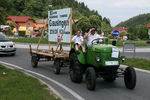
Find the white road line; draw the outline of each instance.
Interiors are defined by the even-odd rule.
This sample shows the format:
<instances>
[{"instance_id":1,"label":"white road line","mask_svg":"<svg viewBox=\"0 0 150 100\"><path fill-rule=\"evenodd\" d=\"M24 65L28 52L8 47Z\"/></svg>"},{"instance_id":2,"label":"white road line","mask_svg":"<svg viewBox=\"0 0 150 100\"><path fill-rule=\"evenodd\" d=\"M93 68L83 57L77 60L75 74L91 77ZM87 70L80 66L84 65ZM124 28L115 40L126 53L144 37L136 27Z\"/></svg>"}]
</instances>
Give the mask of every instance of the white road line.
<instances>
[{"instance_id":1,"label":"white road line","mask_svg":"<svg viewBox=\"0 0 150 100\"><path fill-rule=\"evenodd\" d=\"M137 68L134 67L135 70L138 71L146 73L149 73L150 75L150 71ZM120 65L125 68L129 66L124 65Z\"/></svg>"},{"instance_id":2,"label":"white road line","mask_svg":"<svg viewBox=\"0 0 150 100\"><path fill-rule=\"evenodd\" d=\"M37 75L46 79L54 83L55 84L56 84L67 91L71 94L78 100L86 100L74 91L62 84L48 77L38 73L25 69L13 64L8 63L1 61L0 62L1 64L5 64L6 65L11 66L24 71L30 73Z\"/></svg>"}]
</instances>

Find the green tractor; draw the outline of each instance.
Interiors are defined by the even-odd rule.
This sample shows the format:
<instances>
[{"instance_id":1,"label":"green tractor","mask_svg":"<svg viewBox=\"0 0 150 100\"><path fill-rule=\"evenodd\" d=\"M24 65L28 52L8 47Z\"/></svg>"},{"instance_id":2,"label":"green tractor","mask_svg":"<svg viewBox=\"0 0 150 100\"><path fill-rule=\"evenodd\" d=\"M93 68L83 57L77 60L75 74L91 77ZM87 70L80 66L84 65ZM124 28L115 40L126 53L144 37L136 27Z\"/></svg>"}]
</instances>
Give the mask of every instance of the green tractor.
<instances>
[{"instance_id":1,"label":"green tractor","mask_svg":"<svg viewBox=\"0 0 150 100\"><path fill-rule=\"evenodd\" d=\"M77 53L73 45L72 48L70 51L69 55L70 61L70 65L69 72L71 80L72 81L76 83L81 83L83 79L84 74L85 76L86 84L88 89L91 90L95 90L96 84L96 79L99 77L101 77L105 80L103 81L111 82L115 81L116 78L122 76L124 76L124 80L126 88L130 89L134 89L136 84L136 75L135 71L133 67L128 67L124 69L125 68L120 68L120 62L124 60L124 57L121 57L118 49L116 46L108 44L108 38L103 39L103 43L95 43L95 41L99 41L100 40L99 38L93 40L91 45L86 49L86 54L85 56L80 48L79 52L81 53Z\"/></svg>"}]
</instances>

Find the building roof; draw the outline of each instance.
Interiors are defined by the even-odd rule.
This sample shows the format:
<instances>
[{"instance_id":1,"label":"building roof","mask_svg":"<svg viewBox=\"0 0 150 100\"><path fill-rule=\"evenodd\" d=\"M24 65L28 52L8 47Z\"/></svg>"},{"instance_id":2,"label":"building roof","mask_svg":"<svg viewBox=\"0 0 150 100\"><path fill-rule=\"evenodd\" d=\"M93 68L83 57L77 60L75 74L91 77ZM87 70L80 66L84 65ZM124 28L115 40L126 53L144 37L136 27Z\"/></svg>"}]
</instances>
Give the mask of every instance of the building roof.
<instances>
[{"instance_id":1,"label":"building roof","mask_svg":"<svg viewBox=\"0 0 150 100\"><path fill-rule=\"evenodd\" d=\"M48 19L39 19L35 21L37 25L38 24L48 24Z\"/></svg>"},{"instance_id":2,"label":"building roof","mask_svg":"<svg viewBox=\"0 0 150 100\"><path fill-rule=\"evenodd\" d=\"M150 28L150 23L146 26L149 28Z\"/></svg>"},{"instance_id":3,"label":"building roof","mask_svg":"<svg viewBox=\"0 0 150 100\"><path fill-rule=\"evenodd\" d=\"M6 18L9 19L13 21L14 22L26 22L26 21L31 19L31 20L35 21L29 16L10 16Z\"/></svg>"},{"instance_id":4,"label":"building roof","mask_svg":"<svg viewBox=\"0 0 150 100\"><path fill-rule=\"evenodd\" d=\"M126 31L127 33L128 29L129 28L122 27L115 27L115 29L114 27L112 31L116 30L121 31L119 32Z\"/></svg>"}]
</instances>

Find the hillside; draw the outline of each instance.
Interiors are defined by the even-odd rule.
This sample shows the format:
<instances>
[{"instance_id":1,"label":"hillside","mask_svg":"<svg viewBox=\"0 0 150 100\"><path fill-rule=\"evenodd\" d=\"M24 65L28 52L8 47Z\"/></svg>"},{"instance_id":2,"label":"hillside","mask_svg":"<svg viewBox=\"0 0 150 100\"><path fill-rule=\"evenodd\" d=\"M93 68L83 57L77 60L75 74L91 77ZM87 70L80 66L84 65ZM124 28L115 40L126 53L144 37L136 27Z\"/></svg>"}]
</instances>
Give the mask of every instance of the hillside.
<instances>
[{"instance_id":1,"label":"hillside","mask_svg":"<svg viewBox=\"0 0 150 100\"><path fill-rule=\"evenodd\" d=\"M148 25L146 24L150 23L150 13L146 13L148 14L141 14L132 18L129 19L123 22L122 22L115 26L118 27L134 27L140 25Z\"/></svg>"},{"instance_id":2,"label":"hillside","mask_svg":"<svg viewBox=\"0 0 150 100\"><path fill-rule=\"evenodd\" d=\"M3 20L1 19L8 16L17 15L26 16L30 16L36 19L39 18L46 18L47 16L47 12L52 9L66 8L69 7L73 8L73 16L74 18L78 18L82 16L86 16L88 17L92 15L97 15L102 19L101 15L99 15L97 11L91 10L86 6L83 2L81 3L75 0L0 0L0 19ZM52 7L50 6L48 5L52 5Z\"/></svg>"}]
</instances>

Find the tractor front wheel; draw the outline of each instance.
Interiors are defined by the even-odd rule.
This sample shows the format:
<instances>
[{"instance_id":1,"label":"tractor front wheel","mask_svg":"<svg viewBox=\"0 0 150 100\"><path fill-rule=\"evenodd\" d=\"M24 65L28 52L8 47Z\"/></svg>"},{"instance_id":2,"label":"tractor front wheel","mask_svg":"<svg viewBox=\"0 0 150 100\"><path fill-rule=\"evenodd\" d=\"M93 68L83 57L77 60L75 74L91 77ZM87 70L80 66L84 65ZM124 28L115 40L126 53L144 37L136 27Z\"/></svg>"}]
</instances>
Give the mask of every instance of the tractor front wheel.
<instances>
[{"instance_id":1,"label":"tractor front wheel","mask_svg":"<svg viewBox=\"0 0 150 100\"><path fill-rule=\"evenodd\" d=\"M94 68L90 67L88 68L87 68L86 72L86 76L85 76L87 88L90 90L95 90L96 84L96 74Z\"/></svg>"},{"instance_id":2,"label":"tractor front wheel","mask_svg":"<svg viewBox=\"0 0 150 100\"><path fill-rule=\"evenodd\" d=\"M126 88L130 89L134 89L136 85L136 73L133 67L127 67L124 72L124 80Z\"/></svg>"}]
</instances>

